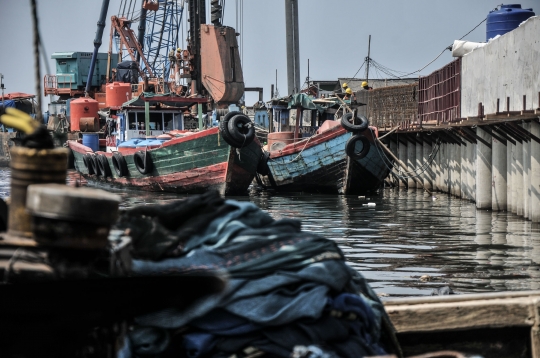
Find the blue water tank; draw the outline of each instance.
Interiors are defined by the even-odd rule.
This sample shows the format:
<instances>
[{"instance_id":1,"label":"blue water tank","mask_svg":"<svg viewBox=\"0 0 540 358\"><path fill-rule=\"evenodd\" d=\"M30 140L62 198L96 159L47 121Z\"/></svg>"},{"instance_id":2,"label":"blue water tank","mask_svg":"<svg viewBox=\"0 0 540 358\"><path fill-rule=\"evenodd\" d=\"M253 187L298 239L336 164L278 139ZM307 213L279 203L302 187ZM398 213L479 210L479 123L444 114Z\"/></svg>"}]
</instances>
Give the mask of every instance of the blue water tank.
<instances>
[{"instance_id":1,"label":"blue water tank","mask_svg":"<svg viewBox=\"0 0 540 358\"><path fill-rule=\"evenodd\" d=\"M522 9L520 4L509 4L501 6L499 10L493 10L487 15L486 36L486 42L498 35L502 35L518 27L520 23L535 15L532 8L528 9Z\"/></svg>"},{"instance_id":2,"label":"blue water tank","mask_svg":"<svg viewBox=\"0 0 540 358\"><path fill-rule=\"evenodd\" d=\"M99 149L99 137L97 133L83 133L82 138L82 144L90 148L96 153Z\"/></svg>"}]
</instances>

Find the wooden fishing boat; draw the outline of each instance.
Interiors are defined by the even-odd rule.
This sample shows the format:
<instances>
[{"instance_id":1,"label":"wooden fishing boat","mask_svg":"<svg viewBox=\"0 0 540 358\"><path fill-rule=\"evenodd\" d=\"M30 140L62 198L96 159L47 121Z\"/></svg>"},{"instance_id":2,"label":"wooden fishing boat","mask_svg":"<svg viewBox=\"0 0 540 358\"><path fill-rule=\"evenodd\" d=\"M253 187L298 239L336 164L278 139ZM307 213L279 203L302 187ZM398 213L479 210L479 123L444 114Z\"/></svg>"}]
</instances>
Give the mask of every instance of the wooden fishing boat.
<instances>
[{"instance_id":1,"label":"wooden fishing boat","mask_svg":"<svg viewBox=\"0 0 540 358\"><path fill-rule=\"evenodd\" d=\"M297 192L337 193L347 195L358 195L378 189L390 171L382 158L382 151L376 142L378 132L375 127L368 127L367 119L358 131L354 125L343 126L343 122L350 120L348 116L341 120L324 120L320 127L312 126L314 132L311 136L302 138L298 135L300 127L299 123L301 119L297 120L297 125L292 132L285 132L269 133L267 162L268 172L266 176L258 178L262 185L280 191ZM320 117L328 118L332 117L324 112ZM299 109L297 118L302 117Z\"/></svg>"},{"instance_id":2,"label":"wooden fishing boat","mask_svg":"<svg viewBox=\"0 0 540 358\"><path fill-rule=\"evenodd\" d=\"M75 169L92 185L107 185L152 191L165 191L181 193L199 193L211 189L216 189L223 195L234 195L245 194L255 175L262 152L259 142L256 138L249 144L241 148L234 148L225 141L219 129L215 127L197 132L185 132L154 147L146 145L144 140L139 147L125 148L120 151L111 152L99 151L95 152L90 148L76 141L68 141L68 146L73 152Z\"/></svg>"},{"instance_id":3,"label":"wooden fishing boat","mask_svg":"<svg viewBox=\"0 0 540 358\"><path fill-rule=\"evenodd\" d=\"M458 351L469 357L473 356L490 357L531 357L536 358L540 357L540 291L505 292L393 299L385 302L385 308L397 331L397 337L406 357L434 351ZM448 354L443 357L461 357Z\"/></svg>"}]
</instances>

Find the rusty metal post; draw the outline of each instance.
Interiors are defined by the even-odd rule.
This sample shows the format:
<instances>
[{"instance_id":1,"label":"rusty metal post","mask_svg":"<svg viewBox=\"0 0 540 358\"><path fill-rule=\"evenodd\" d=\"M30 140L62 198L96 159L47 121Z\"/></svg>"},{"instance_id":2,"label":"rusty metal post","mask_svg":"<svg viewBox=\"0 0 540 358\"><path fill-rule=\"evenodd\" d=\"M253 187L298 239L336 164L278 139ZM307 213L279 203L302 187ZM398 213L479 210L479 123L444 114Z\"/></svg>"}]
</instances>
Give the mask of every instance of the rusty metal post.
<instances>
[{"instance_id":1,"label":"rusty metal post","mask_svg":"<svg viewBox=\"0 0 540 358\"><path fill-rule=\"evenodd\" d=\"M501 99L497 98L496 109L496 114L499 114L500 112L500 100Z\"/></svg>"},{"instance_id":2,"label":"rusty metal post","mask_svg":"<svg viewBox=\"0 0 540 358\"><path fill-rule=\"evenodd\" d=\"M510 97L507 97L506 106L506 112L509 112L510 110Z\"/></svg>"},{"instance_id":3,"label":"rusty metal post","mask_svg":"<svg viewBox=\"0 0 540 358\"><path fill-rule=\"evenodd\" d=\"M525 111L526 109L526 95L523 95L523 109L521 110Z\"/></svg>"},{"instance_id":4,"label":"rusty metal post","mask_svg":"<svg viewBox=\"0 0 540 358\"><path fill-rule=\"evenodd\" d=\"M482 103L480 103L482 102L478 103L478 113L477 115L480 119L482 116Z\"/></svg>"}]
</instances>

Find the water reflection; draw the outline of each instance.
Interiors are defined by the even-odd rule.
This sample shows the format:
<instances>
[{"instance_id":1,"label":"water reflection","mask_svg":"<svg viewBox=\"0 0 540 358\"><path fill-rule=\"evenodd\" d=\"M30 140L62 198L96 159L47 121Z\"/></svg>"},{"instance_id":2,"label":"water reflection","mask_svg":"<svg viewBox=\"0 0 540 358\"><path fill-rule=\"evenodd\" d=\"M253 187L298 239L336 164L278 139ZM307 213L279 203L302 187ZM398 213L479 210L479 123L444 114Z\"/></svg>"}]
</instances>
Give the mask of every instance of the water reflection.
<instances>
[{"instance_id":1,"label":"water reflection","mask_svg":"<svg viewBox=\"0 0 540 358\"><path fill-rule=\"evenodd\" d=\"M474 204L439 194L432 197L419 190L408 191L386 190L379 196L366 198L301 194L281 195L254 192L249 196L232 198L237 200L253 202L276 218L297 218L302 220L304 230L318 233L337 242L345 253L349 264L363 273L377 292L388 296L429 295L434 288L449 285L455 291L460 293L540 289L540 231L539 227L512 214L487 211L477 211ZM122 208L158 202L164 203L184 197L168 193L155 193L113 190L122 197ZM9 170L0 170L0 198L9 196ZM69 178L70 184L81 179L71 171ZM370 202L376 206L366 206Z\"/></svg>"}]
</instances>

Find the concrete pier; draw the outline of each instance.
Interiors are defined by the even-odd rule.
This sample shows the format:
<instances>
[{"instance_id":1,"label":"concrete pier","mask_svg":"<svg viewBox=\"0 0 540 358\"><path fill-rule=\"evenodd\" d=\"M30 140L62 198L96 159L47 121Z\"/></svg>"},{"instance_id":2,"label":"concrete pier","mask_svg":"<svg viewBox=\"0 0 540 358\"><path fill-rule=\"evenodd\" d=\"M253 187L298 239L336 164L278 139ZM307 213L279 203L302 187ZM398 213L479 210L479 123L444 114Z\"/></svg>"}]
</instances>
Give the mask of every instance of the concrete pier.
<instances>
[{"instance_id":1,"label":"concrete pier","mask_svg":"<svg viewBox=\"0 0 540 358\"><path fill-rule=\"evenodd\" d=\"M424 169L423 165L425 162L423 159L423 144L420 140L415 143L415 164L416 172L418 176L418 178L423 184L423 178L424 174L423 169ZM422 187L417 183L415 183L418 189Z\"/></svg>"},{"instance_id":2,"label":"concrete pier","mask_svg":"<svg viewBox=\"0 0 540 358\"><path fill-rule=\"evenodd\" d=\"M530 184L531 155L531 140L523 143L523 200L524 210L523 216L526 218L530 218L530 210L531 210L529 197L531 193ZM528 131L530 131L531 123L523 123L523 128Z\"/></svg>"},{"instance_id":3,"label":"concrete pier","mask_svg":"<svg viewBox=\"0 0 540 358\"><path fill-rule=\"evenodd\" d=\"M441 191L444 193L450 193L449 176L450 161L448 159L448 150L451 144L445 143L441 146L441 165L442 169L441 182Z\"/></svg>"},{"instance_id":4,"label":"concrete pier","mask_svg":"<svg viewBox=\"0 0 540 358\"><path fill-rule=\"evenodd\" d=\"M479 209L492 209L492 149L485 144L479 141L477 144L476 175L476 207ZM477 126L476 131L476 135L488 143L492 141L491 136L489 133Z\"/></svg>"},{"instance_id":5,"label":"concrete pier","mask_svg":"<svg viewBox=\"0 0 540 358\"><path fill-rule=\"evenodd\" d=\"M454 164L453 187L454 185L454 196L462 198L461 185L461 181L462 159L462 152L461 154L462 145L458 144L454 144L453 158Z\"/></svg>"},{"instance_id":6,"label":"concrete pier","mask_svg":"<svg viewBox=\"0 0 540 358\"><path fill-rule=\"evenodd\" d=\"M475 201L475 192L474 188L475 184L475 165L476 149L476 145L472 143L467 143L467 173L466 177L467 195L467 199L471 201Z\"/></svg>"},{"instance_id":7,"label":"concrete pier","mask_svg":"<svg viewBox=\"0 0 540 358\"><path fill-rule=\"evenodd\" d=\"M493 137L492 140L492 187L491 194L492 210L497 211L507 210L507 148L505 144Z\"/></svg>"},{"instance_id":8,"label":"concrete pier","mask_svg":"<svg viewBox=\"0 0 540 358\"><path fill-rule=\"evenodd\" d=\"M416 146L414 142L410 140L408 140L407 145L407 162L408 172L409 172L408 176L413 176L415 175L416 163ZM407 184L409 189L413 189L416 188L416 183L412 177L407 178Z\"/></svg>"},{"instance_id":9,"label":"concrete pier","mask_svg":"<svg viewBox=\"0 0 540 358\"><path fill-rule=\"evenodd\" d=\"M518 215L523 215L524 211L523 194L523 181L524 183L523 174L523 143L516 142L516 146L515 159L516 174L514 180L516 191L516 197L515 201L516 213Z\"/></svg>"},{"instance_id":10,"label":"concrete pier","mask_svg":"<svg viewBox=\"0 0 540 358\"><path fill-rule=\"evenodd\" d=\"M407 145L403 144L402 142L398 142L398 157L400 161L406 164L407 164L408 161L407 156ZM400 178L399 181L399 187L402 188L406 188L407 186L407 180L405 179ZM399 172L403 176L407 175L401 171Z\"/></svg>"},{"instance_id":11,"label":"concrete pier","mask_svg":"<svg viewBox=\"0 0 540 358\"><path fill-rule=\"evenodd\" d=\"M540 222L540 143L533 140L531 142L531 176L530 180L531 186L531 195L530 199L531 205L530 219L534 222ZM539 138L540 138L540 124L536 121L531 121L531 125L530 129L532 134Z\"/></svg>"},{"instance_id":12,"label":"concrete pier","mask_svg":"<svg viewBox=\"0 0 540 358\"><path fill-rule=\"evenodd\" d=\"M513 156L514 146L511 142L507 142L506 158L507 162L507 212L513 212L513 190L516 190L513 187L513 174L512 167L515 171L515 165L513 162Z\"/></svg>"},{"instance_id":13,"label":"concrete pier","mask_svg":"<svg viewBox=\"0 0 540 358\"><path fill-rule=\"evenodd\" d=\"M441 177L441 153L440 149L442 144L438 144L434 143L433 146L437 146L438 148L433 162L432 165L434 172L434 177L433 186L434 190L439 191L441 191L440 179Z\"/></svg>"},{"instance_id":14,"label":"concrete pier","mask_svg":"<svg viewBox=\"0 0 540 358\"><path fill-rule=\"evenodd\" d=\"M455 155L456 145L452 143L448 145L448 172L449 170L448 176L449 192L451 195L455 195L456 190L454 184L456 173L455 171L456 167Z\"/></svg>"},{"instance_id":15,"label":"concrete pier","mask_svg":"<svg viewBox=\"0 0 540 358\"><path fill-rule=\"evenodd\" d=\"M433 150L432 145L428 142L424 140L422 148L423 156L422 154L423 160L421 161L421 165L424 165L425 171L423 174L423 180L424 188L428 190L434 190L433 181L434 175L433 166L429 164L432 159L430 156Z\"/></svg>"},{"instance_id":16,"label":"concrete pier","mask_svg":"<svg viewBox=\"0 0 540 358\"><path fill-rule=\"evenodd\" d=\"M517 141L516 144L512 144L511 147L512 152L511 155L511 168L510 166L511 174L511 212L516 214L517 210L517 188L516 184L517 178L517 174L516 170L517 166L516 160L517 146Z\"/></svg>"},{"instance_id":17,"label":"concrete pier","mask_svg":"<svg viewBox=\"0 0 540 358\"><path fill-rule=\"evenodd\" d=\"M468 200L469 198L467 183L467 177L469 169L468 154L468 149L469 143L466 144L468 145L463 146L462 144L461 149L461 156L462 160L461 165L461 182L460 182L462 198Z\"/></svg>"}]
</instances>

